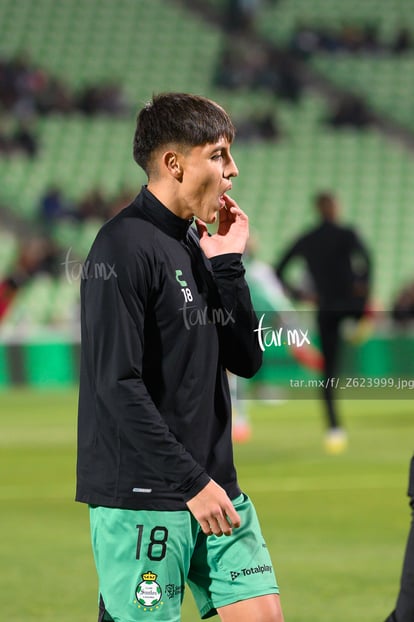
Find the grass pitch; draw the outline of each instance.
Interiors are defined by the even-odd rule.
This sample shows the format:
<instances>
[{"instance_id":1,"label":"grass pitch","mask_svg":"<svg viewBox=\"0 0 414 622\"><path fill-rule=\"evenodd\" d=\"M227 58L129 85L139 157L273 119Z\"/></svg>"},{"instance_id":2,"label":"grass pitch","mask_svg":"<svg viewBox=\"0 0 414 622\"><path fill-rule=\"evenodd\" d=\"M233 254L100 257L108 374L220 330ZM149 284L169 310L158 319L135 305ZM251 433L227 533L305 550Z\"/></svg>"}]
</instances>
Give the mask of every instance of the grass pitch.
<instances>
[{"instance_id":1,"label":"grass pitch","mask_svg":"<svg viewBox=\"0 0 414 622\"><path fill-rule=\"evenodd\" d=\"M341 456L325 456L322 446L323 425L319 403L297 400L283 403L257 402L248 403L254 434L250 443L235 447L240 484L255 502L278 576L286 622L381 622L394 606L410 517L406 493L409 461L413 451L414 428L413 407L411 401L343 401L340 405L350 437L349 450ZM19 390L0 392L0 498L1 534L0 597L2 618L10 622L73 622L89 622L97 619L96 596L97 584L89 541L89 530L86 506L73 502L75 477L76 390L58 392ZM199 619L189 591L184 601L182 622L194 622Z\"/></svg>"}]
</instances>

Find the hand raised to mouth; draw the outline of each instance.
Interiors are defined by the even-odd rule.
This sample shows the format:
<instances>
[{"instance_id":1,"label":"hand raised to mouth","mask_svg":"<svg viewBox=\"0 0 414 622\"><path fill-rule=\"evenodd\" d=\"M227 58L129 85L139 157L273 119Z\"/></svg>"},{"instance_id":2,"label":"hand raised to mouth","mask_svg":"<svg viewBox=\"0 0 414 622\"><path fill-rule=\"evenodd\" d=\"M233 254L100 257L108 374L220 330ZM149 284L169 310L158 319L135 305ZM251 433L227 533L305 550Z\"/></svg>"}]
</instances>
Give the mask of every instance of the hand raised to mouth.
<instances>
[{"instance_id":1,"label":"hand raised to mouth","mask_svg":"<svg viewBox=\"0 0 414 622\"><path fill-rule=\"evenodd\" d=\"M208 258L227 253L239 253L243 255L249 235L249 223L247 215L242 211L235 201L226 194L223 195L225 205L219 212L219 224L216 234L209 235L207 227L201 220L197 219L196 224L200 239L200 245L203 251Z\"/></svg>"}]
</instances>

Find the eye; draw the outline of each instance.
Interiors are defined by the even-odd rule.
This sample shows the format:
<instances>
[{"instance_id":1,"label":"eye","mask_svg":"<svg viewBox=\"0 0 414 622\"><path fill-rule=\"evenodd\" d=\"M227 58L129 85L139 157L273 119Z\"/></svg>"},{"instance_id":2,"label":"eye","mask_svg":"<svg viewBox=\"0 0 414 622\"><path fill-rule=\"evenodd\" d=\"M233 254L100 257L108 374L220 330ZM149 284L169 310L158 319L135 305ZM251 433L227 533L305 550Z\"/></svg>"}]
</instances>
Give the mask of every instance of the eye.
<instances>
[{"instance_id":1,"label":"eye","mask_svg":"<svg viewBox=\"0 0 414 622\"><path fill-rule=\"evenodd\" d=\"M223 157L222 153L217 153L212 156L213 161L214 160L219 160L223 158Z\"/></svg>"}]
</instances>

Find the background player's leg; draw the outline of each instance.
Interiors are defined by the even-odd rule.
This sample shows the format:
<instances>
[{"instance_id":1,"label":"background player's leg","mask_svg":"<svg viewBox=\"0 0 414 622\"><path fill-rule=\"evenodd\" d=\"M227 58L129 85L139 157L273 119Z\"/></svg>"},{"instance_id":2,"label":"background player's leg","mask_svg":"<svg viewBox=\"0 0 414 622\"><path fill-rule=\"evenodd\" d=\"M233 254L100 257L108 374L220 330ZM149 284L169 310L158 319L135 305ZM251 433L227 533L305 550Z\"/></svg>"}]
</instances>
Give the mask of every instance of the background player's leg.
<instances>
[{"instance_id":1,"label":"background player's leg","mask_svg":"<svg viewBox=\"0 0 414 622\"><path fill-rule=\"evenodd\" d=\"M325 438L325 448L328 453L339 453L345 449L346 445L346 434L341 425L334 397L336 377L338 372L338 362L340 343L340 317L338 314L329 312L320 312L318 316L318 322L322 353L324 358L324 376L323 397L327 427L327 432Z\"/></svg>"}]
</instances>

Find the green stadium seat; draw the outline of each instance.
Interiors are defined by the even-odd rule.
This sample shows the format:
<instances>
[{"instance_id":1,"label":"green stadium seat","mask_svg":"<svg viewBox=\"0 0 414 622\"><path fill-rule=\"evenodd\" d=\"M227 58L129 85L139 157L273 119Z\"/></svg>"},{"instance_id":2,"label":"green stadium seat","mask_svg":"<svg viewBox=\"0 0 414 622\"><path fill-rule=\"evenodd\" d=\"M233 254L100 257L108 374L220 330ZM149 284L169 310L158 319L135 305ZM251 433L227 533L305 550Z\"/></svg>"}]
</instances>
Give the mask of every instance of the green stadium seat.
<instances>
[{"instance_id":1,"label":"green stadium seat","mask_svg":"<svg viewBox=\"0 0 414 622\"><path fill-rule=\"evenodd\" d=\"M8 182L0 187L0 202L7 203L17 214L35 222L39 199L47 186L57 182L74 202L92 187L100 186L111 195L124 186L139 188L145 178L132 160L131 147L135 110L157 90L179 89L205 93L223 103L235 119L263 110L273 110L282 127L283 137L276 144L248 144L235 141L234 152L240 171L240 178L234 182L234 196L249 212L251 224L261 241L260 254L271 262L298 230L312 222L311 197L320 188L332 188L340 194L346 217L362 227L384 276L375 285L376 296L386 302L396 287L395 281L406 275L410 244L406 231L412 230L411 208L414 197L414 164L411 153L372 130L361 133L346 131L336 132L321 123L330 108L319 95L309 92L295 108L266 93L228 92L211 87L211 80L221 48L222 39L220 31L178 5L157 0L119 0L115 3L105 0L38 0L34 3L0 0L0 53L13 56L25 41L33 61L60 76L75 90L96 79L117 79L125 90L133 109L125 119L87 118L80 116L42 118L39 127L42 149L38 160L33 163L21 158L0 162L0 177ZM323 57L315 59L314 66L337 83L360 91L368 84L373 102L380 110L392 110L401 123L413 123L404 77L412 73L414 58L407 57L397 65L394 58L378 58ZM267 3L258 19L261 32L279 44L288 41L299 17L333 24L352 16L362 21L373 14L375 4L383 40L389 40L397 26L395 16L389 21L388 0L340 2L336 0L293 0L289 2ZM80 258L84 257L95 231L95 224L85 228L72 224L57 228L56 237L63 248L73 245ZM414 16L404 8L404 0L394 0L409 23L414 25ZM219 0L209 0L218 10L223 6ZM168 51L174 44L174 58ZM204 54L195 53L201 46Z\"/></svg>"}]
</instances>

